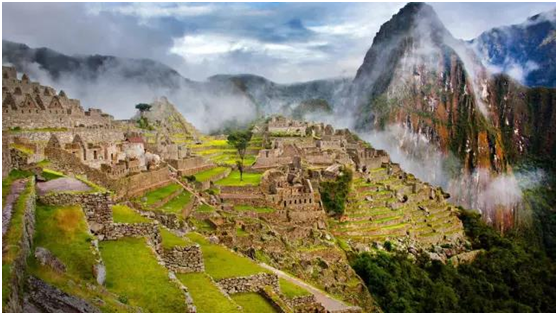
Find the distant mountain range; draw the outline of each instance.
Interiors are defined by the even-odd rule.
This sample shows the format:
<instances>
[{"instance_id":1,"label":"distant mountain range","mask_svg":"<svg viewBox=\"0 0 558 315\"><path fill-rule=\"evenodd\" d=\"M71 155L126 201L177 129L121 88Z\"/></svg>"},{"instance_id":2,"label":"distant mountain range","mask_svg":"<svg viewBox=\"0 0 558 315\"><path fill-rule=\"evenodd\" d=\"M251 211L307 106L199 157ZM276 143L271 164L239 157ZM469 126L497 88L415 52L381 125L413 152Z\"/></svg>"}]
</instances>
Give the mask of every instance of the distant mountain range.
<instances>
[{"instance_id":1,"label":"distant mountain range","mask_svg":"<svg viewBox=\"0 0 558 315\"><path fill-rule=\"evenodd\" d=\"M556 87L556 11L548 11L531 17L521 24L494 28L483 33L475 39L469 42L471 46L478 54L485 65L494 71L498 71L508 74L528 86L537 86Z\"/></svg>"}]
</instances>

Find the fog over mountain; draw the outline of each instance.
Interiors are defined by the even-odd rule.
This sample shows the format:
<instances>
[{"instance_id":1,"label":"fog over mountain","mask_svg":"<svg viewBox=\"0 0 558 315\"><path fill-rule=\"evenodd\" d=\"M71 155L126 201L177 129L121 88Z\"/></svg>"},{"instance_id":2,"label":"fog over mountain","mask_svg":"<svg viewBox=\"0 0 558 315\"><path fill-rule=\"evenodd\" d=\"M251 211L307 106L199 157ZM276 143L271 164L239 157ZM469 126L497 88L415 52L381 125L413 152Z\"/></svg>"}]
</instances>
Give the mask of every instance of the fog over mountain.
<instances>
[{"instance_id":1,"label":"fog over mountain","mask_svg":"<svg viewBox=\"0 0 558 315\"><path fill-rule=\"evenodd\" d=\"M154 60L121 58L116 56L84 55L69 56L48 48L31 48L23 44L3 41L3 63L14 65L33 79L66 91L71 97L81 99L84 106L101 108L119 118L131 118L136 103L149 102L164 94L190 122L203 132L215 131L228 122L247 123L261 115L275 113L292 114L301 103L316 104L332 110L312 112L312 106L305 106L304 118L329 122L336 126L355 129L376 147L386 149L395 161L420 178L448 189L456 202L468 207L483 210L488 220L498 221L501 226L513 225L517 212L524 208L521 202L521 187L517 177L531 178L530 173L514 175L513 170L532 155L555 157L555 89L532 89L521 84L555 86L555 59L547 57L555 50L555 14L544 13L533 17L521 25L487 31L471 42L466 42L453 36L431 6L419 3L410 3L405 6L379 29L354 78L339 78L288 84L279 84L260 76L248 74L212 76L205 81L189 80L172 68ZM510 194L497 200L493 196L500 195L504 186ZM544 176L534 176L534 185Z\"/></svg>"}]
</instances>

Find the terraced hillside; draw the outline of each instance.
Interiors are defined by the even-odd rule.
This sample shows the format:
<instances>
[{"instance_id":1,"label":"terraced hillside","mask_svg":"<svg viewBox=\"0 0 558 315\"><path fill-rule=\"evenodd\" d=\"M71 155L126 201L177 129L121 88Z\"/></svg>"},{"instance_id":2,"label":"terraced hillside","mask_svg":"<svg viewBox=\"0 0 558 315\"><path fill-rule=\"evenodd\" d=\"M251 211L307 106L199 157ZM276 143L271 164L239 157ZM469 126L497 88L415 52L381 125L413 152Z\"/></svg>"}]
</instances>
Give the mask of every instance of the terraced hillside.
<instances>
[{"instance_id":1,"label":"terraced hillside","mask_svg":"<svg viewBox=\"0 0 558 315\"><path fill-rule=\"evenodd\" d=\"M412 176L401 171L391 174L387 166L371 170L366 174L361 174L354 180L353 185L344 215L339 218L330 218L329 223L332 232L336 237L356 251L369 250L369 246L373 244L382 248L385 242L390 242L426 248L436 245L440 246L450 244L454 244L464 240L463 227L461 222L457 216L457 208L446 202L443 192L430 187Z\"/></svg>"}]
</instances>

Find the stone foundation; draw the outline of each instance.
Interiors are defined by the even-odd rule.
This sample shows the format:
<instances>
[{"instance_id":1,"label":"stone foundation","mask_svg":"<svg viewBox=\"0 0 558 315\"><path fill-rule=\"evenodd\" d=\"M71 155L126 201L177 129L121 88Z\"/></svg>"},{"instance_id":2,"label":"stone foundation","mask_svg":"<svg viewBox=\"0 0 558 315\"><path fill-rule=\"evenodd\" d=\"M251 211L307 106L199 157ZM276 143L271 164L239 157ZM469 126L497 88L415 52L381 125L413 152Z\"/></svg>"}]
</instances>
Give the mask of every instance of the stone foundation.
<instances>
[{"instance_id":1,"label":"stone foundation","mask_svg":"<svg viewBox=\"0 0 558 315\"><path fill-rule=\"evenodd\" d=\"M240 277L223 279L217 282L217 283L225 293L230 294L249 292L253 292L256 293L263 289L264 287L269 286L276 292L280 292L279 287L279 280L277 275L264 273L260 273L255 275L244 277Z\"/></svg>"},{"instance_id":2,"label":"stone foundation","mask_svg":"<svg viewBox=\"0 0 558 315\"><path fill-rule=\"evenodd\" d=\"M196 245L184 247L174 246L171 250L165 249L160 250L160 256L164 261L168 269L174 272L182 273L193 272L205 272L203 256L200 247L196 243Z\"/></svg>"}]
</instances>

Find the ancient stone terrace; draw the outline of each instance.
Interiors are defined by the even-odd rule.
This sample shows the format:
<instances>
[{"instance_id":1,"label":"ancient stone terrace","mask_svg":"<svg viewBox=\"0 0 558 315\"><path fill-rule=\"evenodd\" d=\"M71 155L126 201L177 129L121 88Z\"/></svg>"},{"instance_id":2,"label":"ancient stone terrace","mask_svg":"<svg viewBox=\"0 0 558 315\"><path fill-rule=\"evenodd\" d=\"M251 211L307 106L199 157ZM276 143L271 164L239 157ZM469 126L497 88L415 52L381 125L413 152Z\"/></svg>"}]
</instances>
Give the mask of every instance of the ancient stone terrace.
<instances>
[{"instance_id":1,"label":"ancient stone terrace","mask_svg":"<svg viewBox=\"0 0 558 315\"><path fill-rule=\"evenodd\" d=\"M78 127L95 128L111 128L113 120L112 116L104 113L98 109L89 109L85 111L80 104L79 100L71 99L67 97L64 91L61 91L57 94L53 88L41 85L37 82L31 82L28 76L24 74L18 79L15 67L8 67L2 66L2 105L3 117L2 121L3 129L13 128L30 129L53 128L74 128Z\"/></svg>"}]
</instances>

